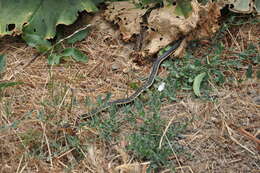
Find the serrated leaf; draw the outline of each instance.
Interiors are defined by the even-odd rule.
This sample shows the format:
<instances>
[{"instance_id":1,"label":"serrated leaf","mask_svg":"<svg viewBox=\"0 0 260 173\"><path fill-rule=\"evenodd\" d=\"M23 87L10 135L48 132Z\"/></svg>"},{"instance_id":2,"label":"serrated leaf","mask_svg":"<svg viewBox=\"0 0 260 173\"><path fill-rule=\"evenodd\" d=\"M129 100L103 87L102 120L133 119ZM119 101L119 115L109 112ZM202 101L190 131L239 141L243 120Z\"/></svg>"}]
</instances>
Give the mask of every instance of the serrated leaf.
<instances>
[{"instance_id":1,"label":"serrated leaf","mask_svg":"<svg viewBox=\"0 0 260 173\"><path fill-rule=\"evenodd\" d=\"M189 0L177 0L177 3L175 11L177 15L184 16L186 18L189 16L192 11L191 1Z\"/></svg>"},{"instance_id":2,"label":"serrated leaf","mask_svg":"<svg viewBox=\"0 0 260 173\"><path fill-rule=\"evenodd\" d=\"M17 85L22 84L24 83L22 82L2 82L4 83L0 83L0 90L5 88Z\"/></svg>"},{"instance_id":3,"label":"serrated leaf","mask_svg":"<svg viewBox=\"0 0 260 173\"><path fill-rule=\"evenodd\" d=\"M51 47L51 43L48 41L44 39L38 35L34 34L24 33L22 37L26 42L29 46L35 47L39 52L44 52L50 49Z\"/></svg>"},{"instance_id":4,"label":"serrated leaf","mask_svg":"<svg viewBox=\"0 0 260 173\"><path fill-rule=\"evenodd\" d=\"M73 44L86 38L86 37L89 33L89 29L85 29L85 30L79 32L73 35L71 38L67 39L67 43L72 44Z\"/></svg>"},{"instance_id":5,"label":"serrated leaf","mask_svg":"<svg viewBox=\"0 0 260 173\"><path fill-rule=\"evenodd\" d=\"M0 55L0 73L3 72L4 72L6 64L6 59L4 55Z\"/></svg>"},{"instance_id":6,"label":"serrated leaf","mask_svg":"<svg viewBox=\"0 0 260 173\"><path fill-rule=\"evenodd\" d=\"M66 48L61 55L64 56L70 56L77 61L83 62L87 62L88 58L86 55L77 49L73 48Z\"/></svg>"},{"instance_id":7,"label":"serrated leaf","mask_svg":"<svg viewBox=\"0 0 260 173\"><path fill-rule=\"evenodd\" d=\"M197 97L201 96L200 91L200 89L201 83L203 79L206 75L206 73L204 72L200 74L195 77L193 84L193 90L196 96L199 96Z\"/></svg>"},{"instance_id":8,"label":"serrated leaf","mask_svg":"<svg viewBox=\"0 0 260 173\"><path fill-rule=\"evenodd\" d=\"M48 63L49 65L53 65L60 64L61 58L62 60L62 55L59 55L54 53L48 56Z\"/></svg>"}]
</instances>

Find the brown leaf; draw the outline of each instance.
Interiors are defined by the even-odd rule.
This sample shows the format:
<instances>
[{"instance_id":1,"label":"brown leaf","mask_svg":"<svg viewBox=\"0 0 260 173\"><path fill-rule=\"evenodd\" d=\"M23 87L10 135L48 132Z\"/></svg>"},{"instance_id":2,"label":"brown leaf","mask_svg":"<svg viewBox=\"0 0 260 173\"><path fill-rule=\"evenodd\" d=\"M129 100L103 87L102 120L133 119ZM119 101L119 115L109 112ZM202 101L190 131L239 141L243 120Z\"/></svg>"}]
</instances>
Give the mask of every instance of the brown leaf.
<instances>
[{"instance_id":1,"label":"brown leaf","mask_svg":"<svg viewBox=\"0 0 260 173\"><path fill-rule=\"evenodd\" d=\"M207 5L203 6L200 7L199 16L200 19L197 25L197 26L196 30L193 30L190 35L190 40L206 38L208 38L212 37L215 32L218 31L219 27L218 21L221 14L220 11L220 6L216 3L208 3Z\"/></svg>"},{"instance_id":2,"label":"brown leaf","mask_svg":"<svg viewBox=\"0 0 260 173\"><path fill-rule=\"evenodd\" d=\"M110 4L104 14L106 20L110 21L118 25L124 41L129 41L134 34L139 34L140 32L141 27L140 26L140 22L142 21L142 17L146 11L146 10L138 8L132 3L127 1L123 1L119 2L114 2Z\"/></svg>"},{"instance_id":3,"label":"brown leaf","mask_svg":"<svg viewBox=\"0 0 260 173\"><path fill-rule=\"evenodd\" d=\"M220 6L216 3L208 3L204 6L200 5L197 1L192 1L191 4L193 10L192 11L187 18L180 16L176 15L176 5L168 5L161 8L153 9L150 14L147 20L147 30L143 40L142 49L143 56L152 55L168 45L172 42L176 40L181 36L185 35L189 35L188 40L200 39L201 38L210 37L217 31L219 27L218 23L218 19L220 15ZM124 41L129 41L134 34L140 34L141 30L140 24L142 21L142 16L145 14L146 10L136 8L134 4L130 2L112 2L108 7L105 13L106 19L114 23L118 24Z\"/></svg>"},{"instance_id":4,"label":"brown leaf","mask_svg":"<svg viewBox=\"0 0 260 173\"><path fill-rule=\"evenodd\" d=\"M186 18L182 16L178 16L175 12L176 6L166 6L162 8L158 9L152 11L148 20L148 26L149 28L148 33L145 39L145 46L144 50L148 52L149 55L156 53L156 52L162 48L163 48L175 40L176 40L182 35L186 35L191 32L196 28L197 24L200 20L199 15L200 8L198 3L196 2L191 2L193 10L191 14L190 14L188 18Z\"/></svg>"}]
</instances>

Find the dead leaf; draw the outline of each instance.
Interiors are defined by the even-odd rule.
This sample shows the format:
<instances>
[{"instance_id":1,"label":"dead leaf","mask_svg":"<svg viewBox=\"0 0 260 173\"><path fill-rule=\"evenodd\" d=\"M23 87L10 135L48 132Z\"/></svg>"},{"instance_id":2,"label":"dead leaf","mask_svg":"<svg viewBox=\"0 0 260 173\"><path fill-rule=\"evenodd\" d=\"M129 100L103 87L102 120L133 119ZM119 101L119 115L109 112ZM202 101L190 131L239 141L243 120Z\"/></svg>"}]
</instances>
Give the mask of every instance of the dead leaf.
<instances>
[{"instance_id":1,"label":"dead leaf","mask_svg":"<svg viewBox=\"0 0 260 173\"><path fill-rule=\"evenodd\" d=\"M142 16L145 14L146 10L138 8L132 3L127 1L123 1L119 2L114 2L110 4L104 14L106 20L107 20L116 24L118 24L120 31L122 35L122 39L125 41L129 41L134 34L139 34L141 29L140 23L142 22Z\"/></svg>"},{"instance_id":2,"label":"dead leaf","mask_svg":"<svg viewBox=\"0 0 260 173\"><path fill-rule=\"evenodd\" d=\"M199 20L199 14L198 16L199 8L198 3L192 2L192 6L193 10L189 17L185 19L185 17L176 15L175 12L176 6L168 6L161 8L153 10L150 15L148 21L148 29L149 27L148 33L144 41L144 50L150 55L155 53L162 48L163 48L175 40L176 40L182 35L186 35L190 32L195 29Z\"/></svg>"},{"instance_id":3,"label":"dead leaf","mask_svg":"<svg viewBox=\"0 0 260 173\"><path fill-rule=\"evenodd\" d=\"M219 26L218 22L221 14L220 11L221 7L216 3L208 3L208 4L204 6L200 6L199 16L200 19L197 25L197 26L196 30L193 30L193 32L191 32L189 40L199 39L208 38L212 37L217 30L218 32Z\"/></svg>"},{"instance_id":4,"label":"dead leaf","mask_svg":"<svg viewBox=\"0 0 260 173\"><path fill-rule=\"evenodd\" d=\"M150 14L147 20L147 30L143 40L142 47L142 55L147 56L155 54L157 52L179 38L184 35L189 36L187 40L201 39L199 38L210 37L217 31L219 27L218 23L218 19L220 15L220 8L217 3L213 3L209 2L204 6L200 5L196 0L191 1L192 12L185 18L184 16L180 16L176 14L176 5L168 5L161 8L153 9ZM142 21L142 16L145 14L146 10L136 8L134 4L130 2L112 2L108 7L105 13L105 16L107 20L119 25L120 31L123 37L123 41L129 41L133 35L137 35L141 33L141 28L140 24Z\"/></svg>"}]
</instances>

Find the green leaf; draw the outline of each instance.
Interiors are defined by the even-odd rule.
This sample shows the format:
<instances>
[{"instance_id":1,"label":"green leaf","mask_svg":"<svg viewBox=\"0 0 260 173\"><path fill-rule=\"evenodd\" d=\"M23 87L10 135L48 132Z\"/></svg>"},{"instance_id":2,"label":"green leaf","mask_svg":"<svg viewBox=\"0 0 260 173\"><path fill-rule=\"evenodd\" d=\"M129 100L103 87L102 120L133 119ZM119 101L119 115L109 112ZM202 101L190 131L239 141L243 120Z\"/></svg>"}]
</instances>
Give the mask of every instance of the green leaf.
<instances>
[{"instance_id":1,"label":"green leaf","mask_svg":"<svg viewBox=\"0 0 260 173\"><path fill-rule=\"evenodd\" d=\"M75 44L74 43L82 40L86 38L86 37L89 33L89 29L85 29L85 30L79 32L72 36L71 38L67 39L67 43L71 44Z\"/></svg>"},{"instance_id":2,"label":"green leaf","mask_svg":"<svg viewBox=\"0 0 260 173\"><path fill-rule=\"evenodd\" d=\"M238 0L236 1L230 1L232 6L228 7L230 8L230 10L241 13L246 13L251 12L251 8L250 3L251 5L251 0Z\"/></svg>"},{"instance_id":3,"label":"green leaf","mask_svg":"<svg viewBox=\"0 0 260 173\"><path fill-rule=\"evenodd\" d=\"M257 79L260 79L260 71L259 69L256 73Z\"/></svg>"},{"instance_id":4,"label":"green leaf","mask_svg":"<svg viewBox=\"0 0 260 173\"><path fill-rule=\"evenodd\" d=\"M206 75L206 73L204 72L200 74L195 77L193 84L193 90L196 96L199 96L197 97L201 96L200 91L200 89L201 83L203 79Z\"/></svg>"},{"instance_id":5,"label":"green leaf","mask_svg":"<svg viewBox=\"0 0 260 173\"><path fill-rule=\"evenodd\" d=\"M77 49L73 48L66 48L66 50L65 48L61 54L52 53L52 54L48 56L48 64L51 65L60 64L61 59L65 57L71 57L77 61L82 62L87 62L88 58L87 56Z\"/></svg>"},{"instance_id":6,"label":"green leaf","mask_svg":"<svg viewBox=\"0 0 260 173\"><path fill-rule=\"evenodd\" d=\"M259 16L260 12L260 0L255 0L255 7L258 14Z\"/></svg>"},{"instance_id":7,"label":"green leaf","mask_svg":"<svg viewBox=\"0 0 260 173\"><path fill-rule=\"evenodd\" d=\"M54 37L56 32L56 26L60 24L68 25L73 23L78 17L78 12L84 11L90 12L94 12L98 10L96 6L97 4L102 2L104 0L0 0L0 36L7 35L16 34L20 34L23 30L27 33L33 33L38 35L45 39L49 39Z\"/></svg>"},{"instance_id":8,"label":"green leaf","mask_svg":"<svg viewBox=\"0 0 260 173\"><path fill-rule=\"evenodd\" d=\"M3 72L4 72L6 64L6 60L5 56L0 54L0 73Z\"/></svg>"},{"instance_id":9,"label":"green leaf","mask_svg":"<svg viewBox=\"0 0 260 173\"><path fill-rule=\"evenodd\" d=\"M58 55L54 53L48 56L48 64L51 65L60 64L61 58L62 60L62 55Z\"/></svg>"},{"instance_id":10,"label":"green leaf","mask_svg":"<svg viewBox=\"0 0 260 173\"><path fill-rule=\"evenodd\" d=\"M106 99L105 97L104 101L106 104L111 98L112 94L111 93L107 93L106 95Z\"/></svg>"},{"instance_id":11,"label":"green leaf","mask_svg":"<svg viewBox=\"0 0 260 173\"><path fill-rule=\"evenodd\" d=\"M175 11L177 15L184 16L186 18L189 16L192 11L191 1L189 0L177 0L177 5Z\"/></svg>"},{"instance_id":12,"label":"green leaf","mask_svg":"<svg viewBox=\"0 0 260 173\"><path fill-rule=\"evenodd\" d=\"M24 24L30 20L33 13L41 3L41 1L37 0L22 0L18 1L16 0L12 0L4 1L6 0L1 0L0 5L0 17L0 36L2 36L8 34L10 35L13 34L21 33Z\"/></svg>"},{"instance_id":13,"label":"green leaf","mask_svg":"<svg viewBox=\"0 0 260 173\"><path fill-rule=\"evenodd\" d=\"M22 84L24 83L22 82L2 82L4 83L0 83L0 90L4 89L5 88L17 85Z\"/></svg>"},{"instance_id":14,"label":"green leaf","mask_svg":"<svg viewBox=\"0 0 260 173\"><path fill-rule=\"evenodd\" d=\"M246 77L248 78L252 78L253 71L252 66L253 65L249 65L247 70L246 73Z\"/></svg>"},{"instance_id":15,"label":"green leaf","mask_svg":"<svg viewBox=\"0 0 260 173\"><path fill-rule=\"evenodd\" d=\"M87 62L88 58L86 55L77 49L73 48L66 48L61 55L64 56L70 56L77 61L83 62Z\"/></svg>"},{"instance_id":16,"label":"green leaf","mask_svg":"<svg viewBox=\"0 0 260 173\"><path fill-rule=\"evenodd\" d=\"M139 88L137 83L135 82L130 82L129 84L130 88L134 89L138 89Z\"/></svg>"},{"instance_id":17,"label":"green leaf","mask_svg":"<svg viewBox=\"0 0 260 173\"><path fill-rule=\"evenodd\" d=\"M38 35L34 34L24 33L26 34L23 34L22 38L26 41L28 45L34 47L40 52L44 52L50 49L51 47L51 43L48 41L44 39Z\"/></svg>"},{"instance_id":18,"label":"green leaf","mask_svg":"<svg viewBox=\"0 0 260 173\"><path fill-rule=\"evenodd\" d=\"M217 76L214 78L216 83L224 83L225 81L225 77L222 71L217 70L213 70L213 73Z\"/></svg>"},{"instance_id":19,"label":"green leaf","mask_svg":"<svg viewBox=\"0 0 260 173\"><path fill-rule=\"evenodd\" d=\"M168 46L164 48L159 51L158 56L162 56L166 51L170 50L171 46Z\"/></svg>"}]
</instances>

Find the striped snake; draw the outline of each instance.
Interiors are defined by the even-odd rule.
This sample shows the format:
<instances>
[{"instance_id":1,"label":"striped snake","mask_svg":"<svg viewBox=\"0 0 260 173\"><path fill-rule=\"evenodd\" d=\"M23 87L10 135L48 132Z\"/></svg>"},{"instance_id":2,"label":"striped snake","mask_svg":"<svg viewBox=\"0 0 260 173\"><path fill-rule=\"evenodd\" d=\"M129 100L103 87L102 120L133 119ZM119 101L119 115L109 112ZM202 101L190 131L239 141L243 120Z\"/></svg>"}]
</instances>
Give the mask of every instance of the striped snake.
<instances>
[{"instance_id":1,"label":"striped snake","mask_svg":"<svg viewBox=\"0 0 260 173\"><path fill-rule=\"evenodd\" d=\"M87 113L77 116L76 119L75 124L78 124L79 121L83 119L86 119L108 108L114 105L119 105L126 104L131 102L136 98L144 91L152 85L157 74L160 64L174 52L180 45L184 38L180 38L179 40L175 41L172 45L169 50L165 51L162 55L157 58L153 64L152 69L148 78L142 87L138 88L133 94L126 98L120 99L119 99L105 103L105 104Z\"/></svg>"}]
</instances>

